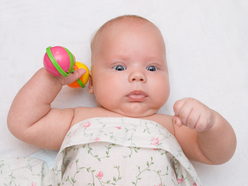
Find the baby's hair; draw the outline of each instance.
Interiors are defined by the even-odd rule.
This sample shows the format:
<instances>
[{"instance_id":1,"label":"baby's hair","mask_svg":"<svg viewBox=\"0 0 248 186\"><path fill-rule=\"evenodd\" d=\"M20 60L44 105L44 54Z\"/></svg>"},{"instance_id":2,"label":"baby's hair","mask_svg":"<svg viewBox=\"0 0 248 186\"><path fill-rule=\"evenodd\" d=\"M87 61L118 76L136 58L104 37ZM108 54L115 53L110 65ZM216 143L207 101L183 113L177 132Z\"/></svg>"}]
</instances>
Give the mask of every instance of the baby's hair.
<instances>
[{"instance_id":1,"label":"baby's hair","mask_svg":"<svg viewBox=\"0 0 248 186\"><path fill-rule=\"evenodd\" d=\"M148 22L154 25L153 23L146 19L142 17L135 15L122 15L124 16L120 16L112 19L103 24L97 31L94 36L92 40L91 41L91 53L93 57L94 47L100 34L104 29L107 26L115 22L120 21L126 22L129 23L131 22L136 23L141 23Z\"/></svg>"}]
</instances>

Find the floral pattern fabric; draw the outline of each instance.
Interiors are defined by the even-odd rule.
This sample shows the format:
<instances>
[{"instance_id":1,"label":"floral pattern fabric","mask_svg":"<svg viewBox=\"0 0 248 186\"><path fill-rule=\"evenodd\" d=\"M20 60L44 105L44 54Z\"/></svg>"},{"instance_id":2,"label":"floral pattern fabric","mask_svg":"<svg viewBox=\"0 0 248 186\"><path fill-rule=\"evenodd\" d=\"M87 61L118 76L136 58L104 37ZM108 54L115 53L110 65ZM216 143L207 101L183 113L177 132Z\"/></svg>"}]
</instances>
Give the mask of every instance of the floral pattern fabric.
<instances>
[{"instance_id":1,"label":"floral pattern fabric","mask_svg":"<svg viewBox=\"0 0 248 186\"><path fill-rule=\"evenodd\" d=\"M29 181L26 185L38 186L39 185L70 185L75 186L79 185L104 186L110 185L129 186L171 186L175 185L186 186L201 186L200 181L193 167L182 151L174 136L168 132L165 128L155 122L147 120L131 118L114 118L105 117L103 118L92 118L81 122L75 125L70 129L65 138L56 159L54 167L49 172L43 162L36 159L26 158L18 159L22 163L21 167L29 174L41 178L38 180L30 177ZM16 162L6 162L6 160L0 160L0 181L4 180L4 183L15 183L17 186L18 176L21 177L16 171L18 162L16 158Z\"/></svg>"}]
</instances>

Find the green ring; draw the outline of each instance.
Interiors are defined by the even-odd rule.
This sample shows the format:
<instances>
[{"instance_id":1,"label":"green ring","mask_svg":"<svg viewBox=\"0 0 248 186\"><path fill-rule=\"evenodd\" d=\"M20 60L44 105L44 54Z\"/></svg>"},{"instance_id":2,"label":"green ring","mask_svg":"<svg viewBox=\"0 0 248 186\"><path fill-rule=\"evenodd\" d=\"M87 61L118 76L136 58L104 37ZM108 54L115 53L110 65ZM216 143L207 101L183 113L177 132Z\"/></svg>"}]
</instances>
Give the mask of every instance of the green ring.
<instances>
[{"instance_id":1,"label":"green ring","mask_svg":"<svg viewBox=\"0 0 248 186\"><path fill-rule=\"evenodd\" d=\"M74 58L72 54L69 50L64 47L63 47L67 52L69 56L70 60L70 66L67 74L63 69L62 69L53 56L52 51L51 53L51 48L53 47L47 47L46 50L48 56L50 60L54 66L62 76L66 77L70 75L69 74L74 72L74 68L73 70L74 64ZM84 83L79 79L77 81L79 85L83 88L85 87Z\"/></svg>"},{"instance_id":2,"label":"green ring","mask_svg":"<svg viewBox=\"0 0 248 186\"><path fill-rule=\"evenodd\" d=\"M48 56L50 60L54 66L62 76L66 77L71 73L67 73L62 69L53 56L52 52L51 51L51 47L47 47L49 48L46 48L46 51Z\"/></svg>"},{"instance_id":3,"label":"green ring","mask_svg":"<svg viewBox=\"0 0 248 186\"><path fill-rule=\"evenodd\" d=\"M84 83L79 79L77 81L79 85L83 88L85 87Z\"/></svg>"},{"instance_id":4,"label":"green ring","mask_svg":"<svg viewBox=\"0 0 248 186\"><path fill-rule=\"evenodd\" d=\"M69 73L75 72L74 71L74 69L73 69L75 61L74 62L74 58L72 54L67 48L63 47L67 52L69 56L70 60L70 66L68 72Z\"/></svg>"}]
</instances>

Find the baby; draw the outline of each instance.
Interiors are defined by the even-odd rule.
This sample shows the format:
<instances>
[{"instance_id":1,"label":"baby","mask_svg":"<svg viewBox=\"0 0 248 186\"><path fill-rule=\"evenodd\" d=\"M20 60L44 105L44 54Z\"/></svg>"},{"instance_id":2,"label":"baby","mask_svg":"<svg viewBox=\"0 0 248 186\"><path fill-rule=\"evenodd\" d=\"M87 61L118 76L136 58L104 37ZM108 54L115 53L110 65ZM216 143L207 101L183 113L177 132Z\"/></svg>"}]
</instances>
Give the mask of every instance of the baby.
<instances>
[{"instance_id":1,"label":"baby","mask_svg":"<svg viewBox=\"0 0 248 186\"><path fill-rule=\"evenodd\" d=\"M110 184L123 185L201 185L198 177L188 159L208 164L221 164L226 162L233 156L236 146L236 136L230 124L218 113L197 100L191 98L187 98L177 101L174 105L174 116L160 114L156 113L166 102L170 94L169 76L166 59L165 44L160 30L151 22L138 16L122 16L111 20L104 24L97 32L91 43L92 55L92 63L88 88L90 94L94 94L97 104L97 108L89 108L83 107L63 109L51 108L51 104L60 91L63 85L69 84L76 80L85 73L85 69L80 69L67 77L53 77L42 67L23 87L15 97L8 116L8 127L12 134L24 142L46 149L60 149L55 165L50 176L51 184L106 185Z\"/></svg>"}]
</instances>

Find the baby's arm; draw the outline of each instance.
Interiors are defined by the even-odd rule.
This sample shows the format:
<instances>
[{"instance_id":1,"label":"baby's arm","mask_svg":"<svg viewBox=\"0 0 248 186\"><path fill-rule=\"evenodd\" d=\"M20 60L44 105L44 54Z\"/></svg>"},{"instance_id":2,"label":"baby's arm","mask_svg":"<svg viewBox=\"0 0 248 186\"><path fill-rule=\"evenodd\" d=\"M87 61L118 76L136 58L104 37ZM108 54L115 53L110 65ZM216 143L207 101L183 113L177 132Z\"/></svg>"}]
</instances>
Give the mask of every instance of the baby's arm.
<instances>
[{"instance_id":1,"label":"baby's arm","mask_svg":"<svg viewBox=\"0 0 248 186\"><path fill-rule=\"evenodd\" d=\"M194 99L190 98L186 98L178 101L175 103L174 108L175 115L173 118L173 123L178 126L175 126L175 135L185 153L190 159L209 164L220 164L224 163L230 159L233 155L235 151L236 147L236 137L234 132L227 120L223 118L220 114L198 101Z\"/></svg>"},{"instance_id":2,"label":"baby's arm","mask_svg":"<svg viewBox=\"0 0 248 186\"><path fill-rule=\"evenodd\" d=\"M52 102L60 91L63 85L71 83L77 79L85 73L84 69L75 71L74 73L66 78L62 77L56 77L52 76L43 68L38 71L35 74L22 88L18 93L15 98L10 109L8 116L8 121L7 121L9 129L14 136L27 143L44 148L53 149L59 149L63 140L71 125L74 115L74 109L59 109L51 108L51 104Z\"/></svg>"}]
</instances>

